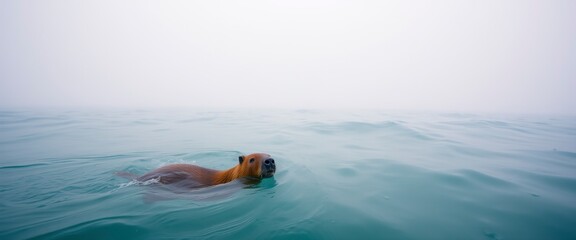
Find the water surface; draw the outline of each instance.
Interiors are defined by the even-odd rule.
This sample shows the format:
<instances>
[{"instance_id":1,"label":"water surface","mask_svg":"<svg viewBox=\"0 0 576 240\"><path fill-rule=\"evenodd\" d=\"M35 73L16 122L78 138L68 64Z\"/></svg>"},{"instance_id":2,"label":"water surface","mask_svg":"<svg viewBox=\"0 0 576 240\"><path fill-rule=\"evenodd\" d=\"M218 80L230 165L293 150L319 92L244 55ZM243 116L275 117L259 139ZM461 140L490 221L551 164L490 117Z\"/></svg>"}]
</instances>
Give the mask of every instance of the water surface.
<instances>
[{"instance_id":1,"label":"water surface","mask_svg":"<svg viewBox=\"0 0 576 240\"><path fill-rule=\"evenodd\" d=\"M378 111L209 111L181 110L6 110L0 112L0 239L336 239L576 239L576 117L512 115L508 116L451 113L418 113ZM190 163L217 169L226 169L236 165L238 155L264 151L274 156L278 168L276 176L254 185L235 183L182 193L159 192L168 195L168 201L146 201L152 186L136 184L114 174L117 170L140 174L170 163Z\"/></svg>"}]
</instances>

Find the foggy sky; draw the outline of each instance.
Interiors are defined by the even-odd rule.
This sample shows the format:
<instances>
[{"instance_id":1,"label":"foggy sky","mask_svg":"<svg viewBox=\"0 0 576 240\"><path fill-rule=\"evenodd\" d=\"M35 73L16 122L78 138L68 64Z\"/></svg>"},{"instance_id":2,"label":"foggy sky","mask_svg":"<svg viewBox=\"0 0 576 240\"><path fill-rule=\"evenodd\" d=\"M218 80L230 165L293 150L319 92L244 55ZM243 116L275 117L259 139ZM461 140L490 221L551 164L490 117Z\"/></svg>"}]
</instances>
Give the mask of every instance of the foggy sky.
<instances>
[{"instance_id":1,"label":"foggy sky","mask_svg":"<svg viewBox=\"0 0 576 240\"><path fill-rule=\"evenodd\" d=\"M20 1L0 0L0 107L96 106L101 107L156 107L181 106L211 108L355 108L542 113L576 114L576 0L410 1L338 1L291 0L129 1L108 0L62 1Z\"/></svg>"}]
</instances>

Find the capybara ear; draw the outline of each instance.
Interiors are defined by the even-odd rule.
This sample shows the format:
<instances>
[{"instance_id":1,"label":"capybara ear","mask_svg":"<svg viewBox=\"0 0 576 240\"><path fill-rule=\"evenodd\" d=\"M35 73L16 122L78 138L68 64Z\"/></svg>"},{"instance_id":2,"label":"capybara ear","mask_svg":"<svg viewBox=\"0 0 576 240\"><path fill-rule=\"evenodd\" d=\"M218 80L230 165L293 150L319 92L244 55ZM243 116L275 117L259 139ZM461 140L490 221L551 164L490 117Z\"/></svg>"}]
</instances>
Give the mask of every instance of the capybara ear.
<instances>
[{"instance_id":1,"label":"capybara ear","mask_svg":"<svg viewBox=\"0 0 576 240\"><path fill-rule=\"evenodd\" d=\"M244 160L245 156L239 156L239 164L242 164Z\"/></svg>"}]
</instances>

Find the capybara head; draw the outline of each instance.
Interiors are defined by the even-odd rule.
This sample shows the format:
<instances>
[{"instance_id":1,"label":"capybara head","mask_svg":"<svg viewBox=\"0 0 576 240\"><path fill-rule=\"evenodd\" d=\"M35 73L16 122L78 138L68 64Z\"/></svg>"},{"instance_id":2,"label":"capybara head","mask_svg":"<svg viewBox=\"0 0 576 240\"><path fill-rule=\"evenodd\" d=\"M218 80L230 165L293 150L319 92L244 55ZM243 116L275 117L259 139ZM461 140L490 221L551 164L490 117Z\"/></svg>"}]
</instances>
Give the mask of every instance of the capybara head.
<instances>
[{"instance_id":1,"label":"capybara head","mask_svg":"<svg viewBox=\"0 0 576 240\"><path fill-rule=\"evenodd\" d=\"M243 176L247 176L261 178L267 178L272 177L275 173L276 167L274 159L272 159L270 155L262 153L255 153L239 157L240 173Z\"/></svg>"}]
</instances>

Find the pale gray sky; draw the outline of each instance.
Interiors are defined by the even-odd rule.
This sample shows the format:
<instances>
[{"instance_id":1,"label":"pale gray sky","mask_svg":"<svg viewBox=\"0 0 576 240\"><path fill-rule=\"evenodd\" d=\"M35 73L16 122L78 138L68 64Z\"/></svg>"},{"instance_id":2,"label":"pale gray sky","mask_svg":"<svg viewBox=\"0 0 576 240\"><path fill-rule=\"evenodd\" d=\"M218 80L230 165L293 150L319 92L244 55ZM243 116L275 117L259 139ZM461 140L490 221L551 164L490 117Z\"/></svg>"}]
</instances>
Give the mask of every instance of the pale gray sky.
<instances>
[{"instance_id":1,"label":"pale gray sky","mask_svg":"<svg viewBox=\"0 0 576 240\"><path fill-rule=\"evenodd\" d=\"M227 107L346 108L408 109L576 114L576 0L395 1L325 0L220 0L198 1L41 0L2 0L0 4L0 106L8 107L31 106L99 106L142 107L185 106L211 108Z\"/></svg>"}]
</instances>

